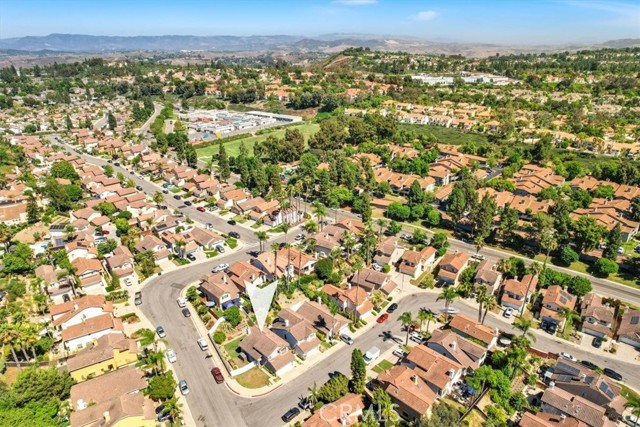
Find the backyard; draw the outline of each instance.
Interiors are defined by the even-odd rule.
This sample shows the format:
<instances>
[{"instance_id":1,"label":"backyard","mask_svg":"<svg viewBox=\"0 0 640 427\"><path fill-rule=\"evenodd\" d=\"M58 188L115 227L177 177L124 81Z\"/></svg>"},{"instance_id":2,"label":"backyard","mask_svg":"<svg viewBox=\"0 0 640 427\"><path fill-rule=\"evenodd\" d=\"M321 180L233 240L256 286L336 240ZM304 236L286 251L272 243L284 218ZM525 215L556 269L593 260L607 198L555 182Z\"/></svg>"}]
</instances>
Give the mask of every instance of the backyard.
<instances>
[{"instance_id":1,"label":"backyard","mask_svg":"<svg viewBox=\"0 0 640 427\"><path fill-rule=\"evenodd\" d=\"M320 125L313 123L306 123L285 128L277 129L270 131L266 131L259 135L253 136L249 134L243 138L233 140L225 143L225 149L230 157L238 156L241 143L244 142L245 146L249 152L249 154L253 154L253 147L257 142L265 140L269 136L274 136L278 138L284 137L285 129L298 129L304 137L307 140L318 131ZM197 149L198 159L208 161L212 155L219 153L219 144L214 143L211 145Z\"/></svg>"}]
</instances>

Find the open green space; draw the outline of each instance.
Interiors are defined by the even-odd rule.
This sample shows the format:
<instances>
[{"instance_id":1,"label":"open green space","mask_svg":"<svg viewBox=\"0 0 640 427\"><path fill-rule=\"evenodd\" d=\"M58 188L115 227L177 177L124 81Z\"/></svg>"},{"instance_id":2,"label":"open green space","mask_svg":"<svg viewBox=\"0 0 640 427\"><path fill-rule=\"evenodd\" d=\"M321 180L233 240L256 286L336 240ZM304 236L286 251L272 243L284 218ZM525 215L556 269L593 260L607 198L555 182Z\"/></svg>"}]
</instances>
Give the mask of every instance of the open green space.
<instances>
[{"instance_id":1,"label":"open green space","mask_svg":"<svg viewBox=\"0 0 640 427\"><path fill-rule=\"evenodd\" d=\"M279 138L283 137L286 129L293 128L298 129L307 140L319 130L319 125L315 123L307 123L285 128L275 129L271 131L266 131L259 135L253 136L249 134L244 138L233 140L225 143L225 149L230 157L238 156L241 143L244 142L245 146L251 155L253 152L253 148L256 143L264 140L269 136L273 136ZM219 152L219 144L216 143L205 147L196 149L199 159L204 160L209 160L211 156Z\"/></svg>"},{"instance_id":2,"label":"open green space","mask_svg":"<svg viewBox=\"0 0 640 427\"><path fill-rule=\"evenodd\" d=\"M416 133L419 135L427 135L431 134L437 138L438 142L448 144L460 145L470 141L477 143L488 143L488 138L484 135L462 131L458 129L432 125L424 125L400 123L398 124L398 128L405 131L411 131Z\"/></svg>"}]
</instances>

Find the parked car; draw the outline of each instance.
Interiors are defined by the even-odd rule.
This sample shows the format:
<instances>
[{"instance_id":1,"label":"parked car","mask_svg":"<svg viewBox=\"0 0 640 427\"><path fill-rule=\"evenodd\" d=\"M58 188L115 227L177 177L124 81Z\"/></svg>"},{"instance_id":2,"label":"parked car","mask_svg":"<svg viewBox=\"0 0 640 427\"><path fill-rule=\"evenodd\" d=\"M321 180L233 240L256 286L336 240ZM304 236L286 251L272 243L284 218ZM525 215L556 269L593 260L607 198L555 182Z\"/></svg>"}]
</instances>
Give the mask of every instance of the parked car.
<instances>
[{"instance_id":1,"label":"parked car","mask_svg":"<svg viewBox=\"0 0 640 427\"><path fill-rule=\"evenodd\" d=\"M215 249L220 253L225 253L225 249L223 245L221 244L219 244L215 246Z\"/></svg>"},{"instance_id":2,"label":"parked car","mask_svg":"<svg viewBox=\"0 0 640 427\"><path fill-rule=\"evenodd\" d=\"M191 315L191 314L188 308L183 308L182 311L183 316L186 317L190 317Z\"/></svg>"},{"instance_id":3,"label":"parked car","mask_svg":"<svg viewBox=\"0 0 640 427\"><path fill-rule=\"evenodd\" d=\"M235 220L231 219L226 222L230 225L235 225L237 224Z\"/></svg>"},{"instance_id":4,"label":"parked car","mask_svg":"<svg viewBox=\"0 0 640 427\"><path fill-rule=\"evenodd\" d=\"M162 190L162 193L166 194L170 193L169 192L166 188Z\"/></svg>"},{"instance_id":5,"label":"parked car","mask_svg":"<svg viewBox=\"0 0 640 427\"><path fill-rule=\"evenodd\" d=\"M142 303L142 295L140 291L139 291L135 293L134 300L134 304L137 305L141 305Z\"/></svg>"},{"instance_id":6,"label":"parked car","mask_svg":"<svg viewBox=\"0 0 640 427\"><path fill-rule=\"evenodd\" d=\"M372 267L375 271L382 271L382 266L378 265L380 264L374 263L373 262Z\"/></svg>"},{"instance_id":7,"label":"parked car","mask_svg":"<svg viewBox=\"0 0 640 427\"><path fill-rule=\"evenodd\" d=\"M191 261L196 261L196 256L191 253L190 253L186 255L186 258L190 260Z\"/></svg>"},{"instance_id":8,"label":"parked car","mask_svg":"<svg viewBox=\"0 0 640 427\"><path fill-rule=\"evenodd\" d=\"M200 212L204 212L207 210L204 207L200 206L199 205L196 209Z\"/></svg>"},{"instance_id":9,"label":"parked car","mask_svg":"<svg viewBox=\"0 0 640 427\"><path fill-rule=\"evenodd\" d=\"M217 367L213 367L211 370L211 372L217 384L218 383L219 384L224 382L224 378L222 374L220 369Z\"/></svg>"},{"instance_id":10,"label":"parked car","mask_svg":"<svg viewBox=\"0 0 640 427\"><path fill-rule=\"evenodd\" d=\"M187 200L183 203L187 206L192 206L192 202L188 200Z\"/></svg>"},{"instance_id":11,"label":"parked car","mask_svg":"<svg viewBox=\"0 0 640 427\"><path fill-rule=\"evenodd\" d=\"M181 297L180 296L177 300L178 306L182 308L186 307L186 299Z\"/></svg>"},{"instance_id":12,"label":"parked car","mask_svg":"<svg viewBox=\"0 0 640 427\"><path fill-rule=\"evenodd\" d=\"M170 348L166 350L166 354L167 360L171 363L175 363L177 359L176 354L174 350Z\"/></svg>"},{"instance_id":13,"label":"parked car","mask_svg":"<svg viewBox=\"0 0 640 427\"><path fill-rule=\"evenodd\" d=\"M594 337L592 341L592 346L596 348L601 348L603 341L602 339L598 337Z\"/></svg>"},{"instance_id":14,"label":"parked car","mask_svg":"<svg viewBox=\"0 0 640 427\"><path fill-rule=\"evenodd\" d=\"M353 339L349 336L345 334L340 334L340 339L344 342L349 345L351 345L354 343Z\"/></svg>"},{"instance_id":15,"label":"parked car","mask_svg":"<svg viewBox=\"0 0 640 427\"><path fill-rule=\"evenodd\" d=\"M592 370L600 369L599 368L599 366L589 361L585 360L581 360L580 363L581 364L586 367Z\"/></svg>"},{"instance_id":16,"label":"parked car","mask_svg":"<svg viewBox=\"0 0 640 427\"><path fill-rule=\"evenodd\" d=\"M295 240L303 240L305 237L306 236L302 233L295 235Z\"/></svg>"},{"instance_id":17,"label":"parked car","mask_svg":"<svg viewBox=\"0 0 640 427\"><path fill-rule=\"evenodd\" d=\"M223 263L217 266L211 271L215 272L213 273L223 271L230 267L229 266L229 265L225 263Z\"/></svg>"},{"instance_id":18,"label":"parked car","mask_svg":"<svg viewBox=\"0 0 640 427\"><path fill-rule=\"evenodd\" d=\"M483 255L476 253L471 255L471 258L482 261L486 259L487 258Z\"/></svg>"},{"instance_id":19,"label":"parked car","mask_svg":"<svg viewBox=\"0 0 640 427\"><path fill-rule=\"evenodd\" d=\"M559 356L572 361L575 362L577 362L577 360L575 357L568 353L564 352L560 352L559 355Z\"/></svg>"},{"instance_id":20,"label":"parked car","mask_svg":"<svg viewBox=\"0 0 640 427\"><path fill-rule=\"evenodd\" d=\"M378 323L382 323L387 320L387 318L390 316L386 313L384 313L378 317L377 322Z\"/></svg>"},{"instance_id":21,"label":"parked car","mask_svg":"<svg viewBox=\"0 0 640 427\"><path fill-rule=\"evenodd\" d=\"M302 410L306 410L311 408L311 403L312 401L311 396L308 396L301 399L298 405Z\"/></svg>"},{"instance_id":22,"label":"parked car","mask_svg":"<svg viewBox=\"0 0 640 427\"><path fill-rule=\"evenodd\" d=\"M240 234L234 231L232 231L228 233L229 236L233 238L238 239L240 238Z\"/></svg>"},{"instance_id":23,"label":"parked car","mask_svg":"<svg viewBox=\"0 0 640 427\"><path fill-rule=\"evenodd\" d=\"M105 236L110 234L110 231L108 230L102 230L101 234L102 232L102 236L103 235Z\"/></svg>"},{"instance_id":24,"label":"parked car","mask_svg":"<svg viewBox=\"0 0 640 427\"><path fill-rule=\"evenodd\" d=\"M187 384L186 380L180 380L179 383L179 388L183 396L184 395L188 395L190 391Z\"/></svg>"},{"instance_id":25,"label":"parked car","mask_svg":"<svg viewBox=\"0 0 640 427\"><path fill-rule=\"evenodd\" d=\"M404 359L408 354L408 353L400 348L396 348L392 353L393 355L399 357L397 358Z\"/></svg>"},{"instance_id":26,"label":"parked car","mask_svg":"<svg viewBox=\"0 0 640 427\"><path fill-rule=\"evenodd\" d=\"M142 191L143 190L141 186L139 185L137 186L136 187L136 188L138 191Z\"/></svg>"},{"instance_id":27,"label":"parked car","mask_svg":"<svg viewBox=\"0 0 640 427\"><path fill-rule=\"evenodd\" d=\"M513 314L513 309L511 308L506 308L503 313L503 317L507 318L511 318Z\"/></svg>"},{"instance_id":28,"label":"parked car","mask_svg":"<svg viewBox=\"0 0 640 427\"><path fill-rule=\"evenodd\" d=\"M159 405L155 410L155 411L157 418L156 418L158 422L162 422L168 420L171 416L169 410L165 411L165 405Z\"/></svg>"},{"instance_id":29,"label":"parked car","mask_svg":"<svg viewBox=\"0 0 640 427\"><path fill-rule=\"evenodd\" d=\"M166 337L166 333L163 327L162 326L158 326L156 327L156 331L157 335L161 338L165 338Z\"/></svg>"},{"instance_id":30,"label":"parked car","mask_svg":"<svg viewBox=\"0 0 640 427\"><path fill-rule=\"evenodd\" d=\"M455 314L459 313L459 309L453 307L449 307L447 308L443 308L440 310L442 313Z\"/></svg>"},{"instance_id":31,"label":"parked car","mask_svg":"<svg viewBox=\"0 0 640 427\"><path fill-rule=\"evenodd\" d=\"M386 312L388 313L392 313L398 308L398 304L397 303L393 303L387 308Z\"/></svg>"},{"instance_id":32,"label":"parked car","mask_svg":"<svg viewBox=\"0 0 640 427\"><path fill-rule=\"evenodd\" d=\"M173 197L174 199L179 200L181 199L181 196L177 194L176 193Z\"/></svg>"},{"instance_id":33,"label":"parked car","mask_svg":"<svg viewBox=\"0 0 640 427\"><path fill-rule=\"evenodd\" d=\"M409 338L410 340L419 344L422 344L427 341L426 340L419 332L414 332L410 334Z\"/></svg>"},{"instance_id":34,"label":"parked car","mask_svg":"<svg viewBox=\"0 0 640 427\"><path fill-rule=\"evenodd\" d=\"M290 409L280 418L286 423L292 420L298 415L300 414L300 409L296 407L294 407Z\"/></svg>"},{"instance_id":35,"label":"parked car","mask_svg":"<svg viewBox=\"0 0 640 427\"><path fill-rule=\"evenodd\" d=\"M374 346L369 349L363 356L366 365L368 365L378 358L380 355L380 350L379 348Z\"/></svg>"},{"instance_id":36,"label":"parked car","mask_svg":"<svg viewBox=\"0 0 640 427\"><path fill-rule=\"evenodd\" d=\"M198 345L202 351L207 351L208 349L208 345L207 341L203 338L202 337L197 340Z\"/></svg>"},{"instance_id":37,"label":"parked car","mask_svg":"<svg viewBox=\"0 0 640 427\"><path fill-rule=\"evenodd\" d=\"M623 376L619 373L609 368L604 368L603 371L604 374L609 377L616 380L621 381L623 380Z\"/></svg>"},{"instance_id":38,"label":"parked car","mask_svg":"<svg viewBox=\"0 0 640 427\"><path fill-rule=\"evenodd\" d=\"M116 163L112 163L116 166L119 167L120 165L120 163L118 162L114 162Z\"/></svg>"}]
</instances>

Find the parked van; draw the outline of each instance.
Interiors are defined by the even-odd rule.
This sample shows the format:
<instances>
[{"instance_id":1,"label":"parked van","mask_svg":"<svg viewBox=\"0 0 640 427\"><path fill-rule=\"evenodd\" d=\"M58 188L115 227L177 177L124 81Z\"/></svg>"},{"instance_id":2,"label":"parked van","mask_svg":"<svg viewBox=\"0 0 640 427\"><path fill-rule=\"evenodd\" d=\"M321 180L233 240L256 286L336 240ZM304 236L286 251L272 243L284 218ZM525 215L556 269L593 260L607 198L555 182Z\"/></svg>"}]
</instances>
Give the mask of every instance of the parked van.
<instances>
[{"instance_id":1,"label":"parked van","mask_svg":"<svg viewBox=\"0 0 640 427\"><path fill-rule=\"evenodd\" d=\"M375 360L380 356L380 349L374 346L375 347L372 347L365 353L363 357L366 364L368 365Z\"/></svg>"}]
</instances>

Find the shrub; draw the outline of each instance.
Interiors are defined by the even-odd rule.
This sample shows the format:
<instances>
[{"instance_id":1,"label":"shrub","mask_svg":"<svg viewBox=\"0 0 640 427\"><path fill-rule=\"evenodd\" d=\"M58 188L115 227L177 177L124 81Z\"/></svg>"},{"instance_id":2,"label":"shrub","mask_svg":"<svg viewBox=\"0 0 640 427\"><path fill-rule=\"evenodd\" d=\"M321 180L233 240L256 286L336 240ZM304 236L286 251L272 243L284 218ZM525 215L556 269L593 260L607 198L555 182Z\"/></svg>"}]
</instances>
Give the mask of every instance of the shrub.
<instances>
[{"instance_id":1,"label":"shrub","mask_svg":"<svg viewBox=\"0 0 640 427\"><path fill-rule=\"evenodd\" d=\"M326 280L330 278L333 272L333 263L331 259L327 258L320 259L315 265L315 270L318 277L323 280Z\"/></svg>"},{"instance_id":2,"label":"shrub","mask_svg":"<svg viewBox=\"0 0 640 427\"><path fill-rule=\"evenodd\" d=\"M390 269L390 265L386 264L382 267L382 270L385 274L389 273Z\"/></svg>"},{"instance_id":3,"label":"shrub","mask_svg":"<svg viewBox=\"0 0 640 427\"><path fill-rule=\"evenodd\" d=\"M242 320L242 316L238 307L237 306L233 306L228 308L222 313L227 321L234 327L238 326Z\"/></svg>"},{"instance_id":4,"label":"shrub","mask_svg":"<svg viewBox=\"0 0 640 427\"><path fill-rule=\"evenodd\" d=\"M568 246L565 246L562 250L560 254L560 259L565 265L569 265L579 260L579 254Z\"/></svg>"},{"instance_id":5,"label":"shrub","mask_svg":"<svg viewBox=\"0 0 640 427\"><path fill-rule=\"evenodd\" d=\"M604 258L602 258L597 260L593 266L593 271L596 276L605 278L612 274L617 273L619 268L618 264L614 261Z\"/></svg>"},{"instance_id":6,"label":"shrub","mask_svg":"<svg viewBox=\"0 0 640 427\"><path fill-rule=\"evenodd\" d=\"M226 342L226 335L224 332L220 331L216 331L213 335L213 339L216 344L222 344L225 340Z\"/></svg>"}]
</instances>

